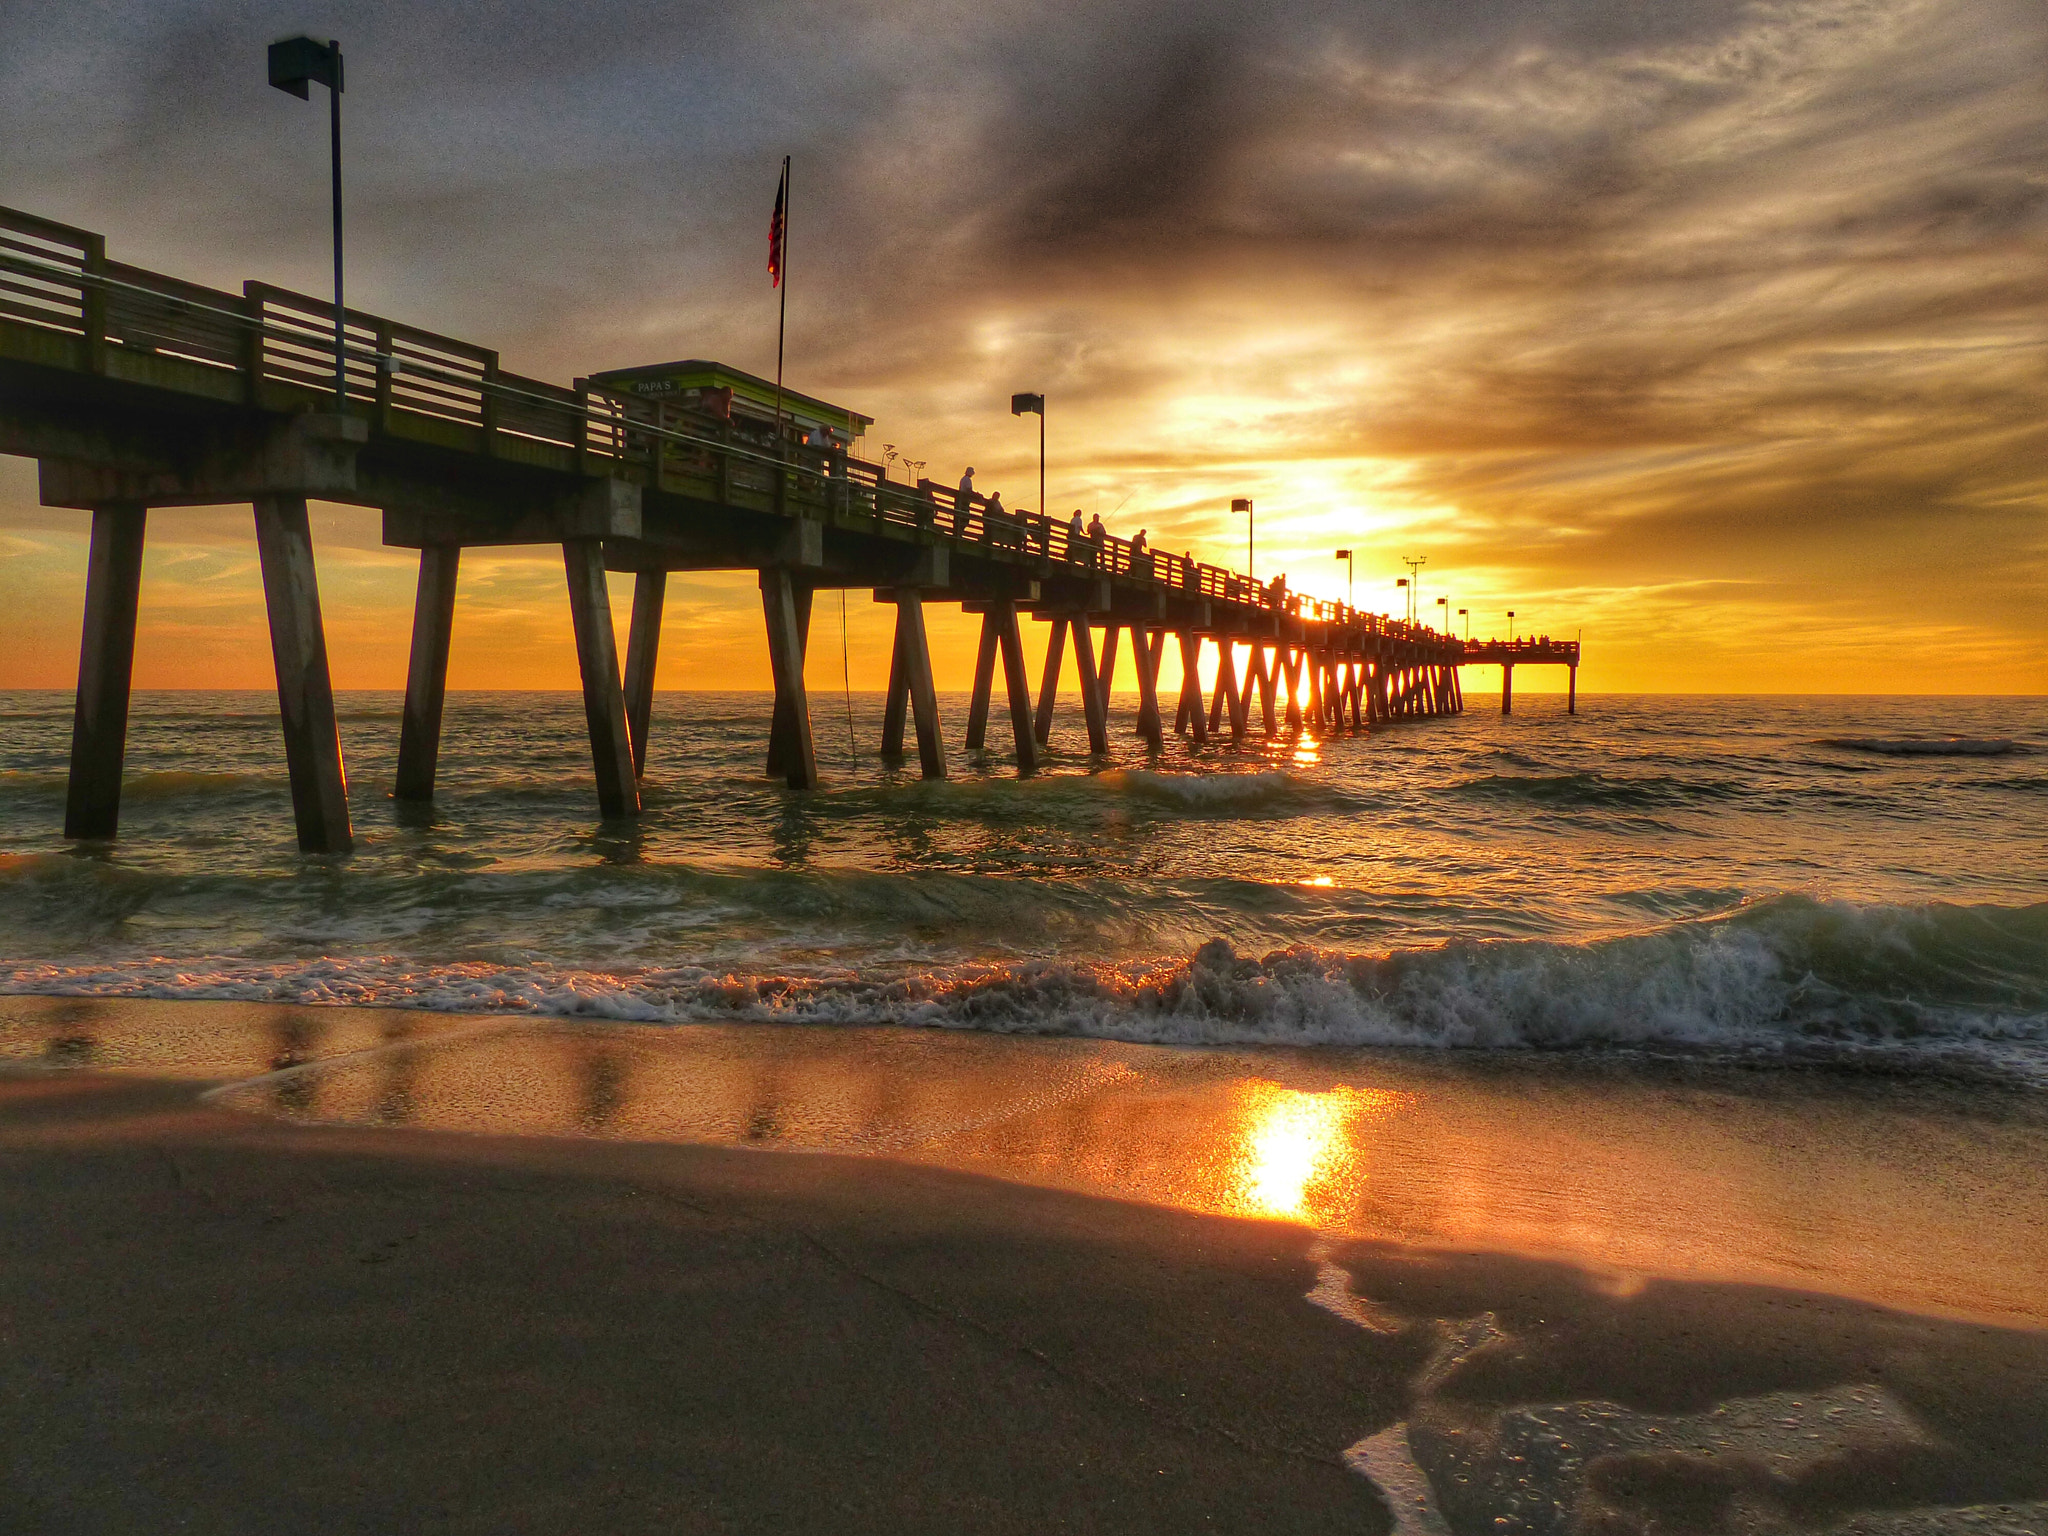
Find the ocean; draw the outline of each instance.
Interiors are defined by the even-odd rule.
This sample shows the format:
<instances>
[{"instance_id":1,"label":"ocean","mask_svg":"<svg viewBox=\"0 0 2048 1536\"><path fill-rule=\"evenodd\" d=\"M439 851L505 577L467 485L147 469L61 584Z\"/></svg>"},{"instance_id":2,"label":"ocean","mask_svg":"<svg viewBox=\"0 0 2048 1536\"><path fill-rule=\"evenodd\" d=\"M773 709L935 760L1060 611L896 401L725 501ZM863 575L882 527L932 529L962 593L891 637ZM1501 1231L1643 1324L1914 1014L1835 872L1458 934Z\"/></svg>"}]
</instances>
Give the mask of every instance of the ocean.
<instances>
[{"instance_id":1,"label":"ocean","mask_svg":"<svg viewBox=\"0 0 2048 1536\"><path fill-rule=\"evenodd\" d=\"M1345 734L1146 751L1118 698L1108 759L1090 760L1077 712L1059 720L1049 769L1019 782L1004 754L960 750L965 697L943 696L952 777L933 784L879 760L880 695L813 699L824 789L795 795L763 777L766 694L660 694L639 820L599 823L578 695L460 692L449 697L437 803L429 810L390 800L401 704L397 693L349 692L339 701L358 847L344 859L296 852L273 697L262 693L137 693L119 842L73 847L60 838L71 697L56 691L0 694L0 991L360 1005L633 1022L901 1026L1194 1045L1668 1054L2048 1082L2048 699L1584 696L1574 717L1556 696L1525 695L1507 719L1482 695L1462 717ZM1918 739L2010 739L1999 754L1902 751Z\"/></svg>"}]
</instances>

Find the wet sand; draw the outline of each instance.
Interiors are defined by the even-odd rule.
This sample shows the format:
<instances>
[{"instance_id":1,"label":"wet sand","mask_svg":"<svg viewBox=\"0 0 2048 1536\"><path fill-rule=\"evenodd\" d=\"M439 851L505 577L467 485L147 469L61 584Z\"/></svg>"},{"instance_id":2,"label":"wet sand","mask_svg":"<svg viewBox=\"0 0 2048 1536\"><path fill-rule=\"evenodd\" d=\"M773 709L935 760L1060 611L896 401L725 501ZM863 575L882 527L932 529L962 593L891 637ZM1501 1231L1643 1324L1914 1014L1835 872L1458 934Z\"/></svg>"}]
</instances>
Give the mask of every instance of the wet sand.
<instances>
[{"instance_id":1,"label":"wet sand","mask_svg":"<svg viewBox=\"0 0 2048 1536\"><path fill-rule=\"evenodd\" d=\"M1937 1114L1865 1085L1804 1093L1667 1079L1656 1084L1265 1059L1255 1079L1216 1056L954 1037L692 1039L355 1012L9 999L0 1004L0 1189L0 1447L12 1530L1389 1530L1676 1530L2037 1531L2048 1525L2048 1334L2025 1320L2041 1299L2038 1118L1970 1092ZM1709 1233L1768 1227L1723 1267L1806 1266L1807 1285L1714 1280L1654 1213L1661 1193ZM1573 1187L1558 1170L1625 1134L1661 1093L1671 1134L1634 1159L1616 1147ZM1860 1252L1884 1207L1897 1211L1896 1252ZM1519 1167L1494 1168L1515 1114L1532 1134ZM1919 1306L1858 1297L1957 1286ZM846 1149L771 1156L714 1141ZM1808 1163L1841 1214L1787 1174Z\"/></svg>"}]
</instances>

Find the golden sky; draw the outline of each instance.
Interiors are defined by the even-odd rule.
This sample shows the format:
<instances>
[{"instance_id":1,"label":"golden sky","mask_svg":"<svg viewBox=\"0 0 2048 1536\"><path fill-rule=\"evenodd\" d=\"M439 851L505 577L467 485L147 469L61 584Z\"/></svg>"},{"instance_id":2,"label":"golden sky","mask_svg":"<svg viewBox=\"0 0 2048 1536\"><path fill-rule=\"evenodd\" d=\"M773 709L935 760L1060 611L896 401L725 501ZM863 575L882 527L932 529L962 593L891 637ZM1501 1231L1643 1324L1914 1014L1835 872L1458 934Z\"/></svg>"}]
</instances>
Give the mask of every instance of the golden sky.
<instances>
[{"instance_id":1,"label":"golden sky","mask_svg":"<svg viewBox=\"0 0 2048 1536\"><path fill-rule=\"evenodd\" d=\"M780 154L795 156L788 380L877 417L870 455L893 443L948 482L968 463L1014 507L1036 500L1036 421L1008 416L1013 389L1047 394L1052 510L1084 508L1165 548L1242 564L1241 495L1258 504L1258 567L1319 595L1344 595L1340 545L1358 548L1358 601L1391 609L1402 556L1427 556L1422 597L1472 609L1475 632L1584 633L1588 691L2042 692L2048 681L2048 12L2037 0L1813 0L1803 3L1040 4L288 6L250 2L15 9L0 62L0 201L105 232L116 257L229 288L252 276L320 291L326 257L324 116L264 86L262 45L294 29L341 35L347 55L351 303L500 348L507 367L549 378L696 355L772 373L776 330L764 239ZM270 670L246 509L152 513L136 674L139 686L267 686ZM74 676L87 517L37 507L32 464L0 460L0 686L68 687ZM558 551L474 551L461 579L451 686L571 686L575 676ZM379 546L374 512L321 507L315 525L336 682L346 688L402 685L413 558ZM661 686L766 686L766 655L750 576L672 580ZM854 592L847 624L854 686L881 685L888 613ZM972 626L933 611L942 687L967 684ZM824 601L813 676L838 681L837 601Z\"/></svg>"}]
</instances>

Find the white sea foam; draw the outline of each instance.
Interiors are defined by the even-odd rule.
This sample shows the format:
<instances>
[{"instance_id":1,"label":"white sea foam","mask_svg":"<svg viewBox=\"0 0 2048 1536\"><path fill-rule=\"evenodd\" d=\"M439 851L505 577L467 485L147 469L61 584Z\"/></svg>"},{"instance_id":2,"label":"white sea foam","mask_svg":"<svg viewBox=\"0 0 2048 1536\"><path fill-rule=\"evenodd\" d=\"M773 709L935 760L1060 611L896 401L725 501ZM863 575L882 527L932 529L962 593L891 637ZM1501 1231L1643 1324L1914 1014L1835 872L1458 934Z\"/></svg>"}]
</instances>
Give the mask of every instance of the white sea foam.
<instances>
[{"instance_id":1,"label":"white sea foam","mask_svg":"<svg viewBox=\"0 0 2048 1536\"><path fill-rule=\"evenodd\" d=\"M1214 940L1186 959L962 965L943 969L757 974L696 966L608 968L490 962L426 964L391 955L285 960L127 960L80 964L17 964L0 971L0 990L401 1006L461 1012L512 1012L649 1022L746 1021L855 1025L894 1024L1013 1033L1065 1033L1160 1044L1430 1047L1508 1049L1612 1045L1762 1053L1944 1057L2048 1076L2048 909L1867 908L1786 898L1720 920L1688 922L1592 943L1491 940L1365 956L1297 948L1249 958Z\"/></svg>"}]
</instances>

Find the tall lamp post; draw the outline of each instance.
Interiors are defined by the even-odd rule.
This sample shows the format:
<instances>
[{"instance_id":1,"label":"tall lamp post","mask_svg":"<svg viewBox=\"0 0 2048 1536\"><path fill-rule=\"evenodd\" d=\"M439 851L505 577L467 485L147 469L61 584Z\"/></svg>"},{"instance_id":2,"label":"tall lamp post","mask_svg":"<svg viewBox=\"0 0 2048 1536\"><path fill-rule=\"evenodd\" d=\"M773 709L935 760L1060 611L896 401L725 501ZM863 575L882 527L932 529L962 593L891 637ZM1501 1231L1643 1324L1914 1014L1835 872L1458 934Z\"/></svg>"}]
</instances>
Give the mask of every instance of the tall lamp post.
<instances>
[{"instance_id":1,"label":"tall lamp post","mask_svg":"<svg viewBox=\"0 0 2048 1536\"><path fill-rule=\"evenodd\" d=\"M1352 605L1354 566L1354 550L1346 548L1334 551L1334 558L1343 560L1347 567L1347 595L1346 606L1348 610Z\"/></svg>"},{"instance_id":2,"label":"tall lamp post","mask_svg":"<svg viewBox=\"0 0 2048 1536\"><path fill-rule=\"evenodd\" d=\"M1514 622L1516 615L1514 610L1508 610L1507 615L1510 626L1510 642L1513 643L1515 636L1514 630L1515 630Z\"/></svg>"},{"instance_id":3,"label":"tall lamp post","mask_svg":"<svg viewBox=\"0 0 2048 1536\"><path fill-rule=\"evenodd\" d=\"M1251 499L1241 497L1232 499L1231 506L1232 513L1241 512L1247 515L1248 558L1247 563L1247 578L1255 578L1255 553L1253 503Z\"/></svg>"},{"instance_id":4,"label":"tall lamp post","mask_svg":"<svg viewBox=\"0 0 2048 1536\"><path fill-rule=\"evenodd\" d=\"M310 101L310 84L325 84L330 90L331 170L334 298L334 365L337 408L345 404L347 391L343 286L343 223L340 97L343 91L343 60L337 40L320 43L307 35L270 43L268 51L268 75L271 86Z\"/></svg>"},{"instance_id":5,"label":"tall lamp post","mask_svg":"<svg viewBox=\"0 0 2048 1536\"><path fill-rule=\"evenodd\" d=\"M1464 638L1469 641L1470 635L1470 628L1469 611L1465 608L1458 608L1457 615L1465 620L1464 629Z\"/></svg>"},{"instance_id":6,"label":"tall lamp post","mask_svg":"<svg viewBox=\"0 0 2048 1536\"><path fill-rule=\"evenodd\" d=\"M1040 493L1038 507L1041 518L1049 518L1045 497L1046 463L1045 398L1042 394L1018 393L1012 395L1011 406L1013 417L1028 413L1037 413L1040 418L1040 468L1039 483Z\"/></svg>"},{"instance_id":7,"label":"tall lamp post","mask_svg":"<svg viewBox=\"0 0 2048 1536\"><path fill-rule=\"evenodd\" d=\"M1448 608L1449 600L1447 596L1442 596L1435 600L1437 606L1447 610L1443 616L1445 623L1443 632L1447 637L1450 632L1448 620L1449 616Z\"/></svg>"},{"instance_id":8,"label":"tall lamp post","mask_svg":"<svg viewBox=\"0 0 2048 1536\"><path fill-rule=\"evenodd\" d=\"M1419 571L1427 562L1427 556L1422 557L1404 557L1402 563L1408 566L1410 571L1408 620L1412 624L1419 622Z\"/></svg>"},{"instance_id":9,"label":"tall lamp post","mask_svg":"<svg viewBox=\"0 0 2048 1536\"><path fill-rule=\"evenodd\" d=\"M1395 585L1403 594L1403 605L1404 623L1410 606L1410 595L1407 590L1410 586L1410 578L1396 578Z\"/></svg>"}]
</instances>

